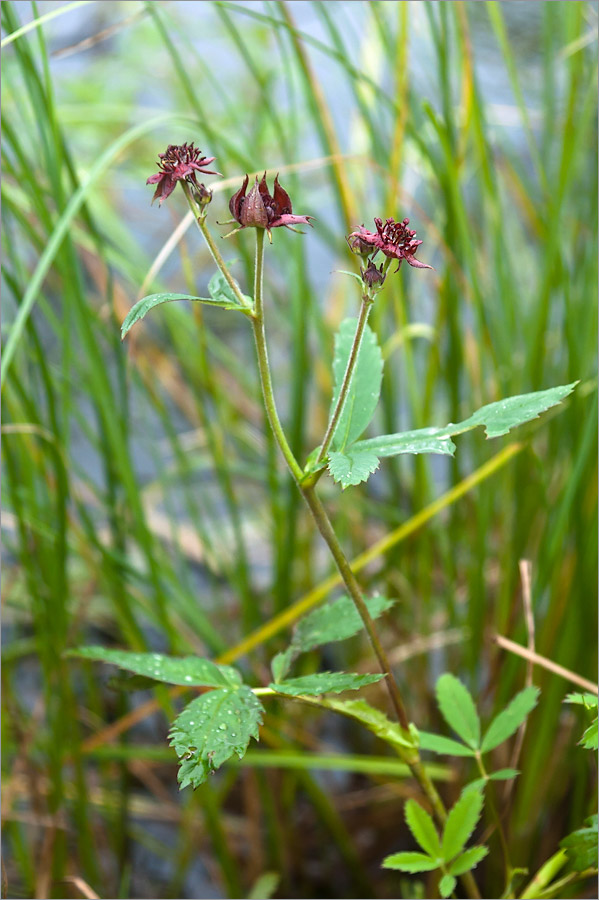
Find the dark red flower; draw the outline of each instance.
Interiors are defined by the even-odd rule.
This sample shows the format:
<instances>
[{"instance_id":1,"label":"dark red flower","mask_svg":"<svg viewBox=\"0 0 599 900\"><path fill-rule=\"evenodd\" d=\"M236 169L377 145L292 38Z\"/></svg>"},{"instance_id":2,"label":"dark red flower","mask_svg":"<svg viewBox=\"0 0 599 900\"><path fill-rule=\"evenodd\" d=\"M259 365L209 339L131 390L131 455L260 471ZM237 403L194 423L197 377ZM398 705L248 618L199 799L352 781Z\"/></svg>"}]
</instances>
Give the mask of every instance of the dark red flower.
<instances>
[{"instance_id":1,"label":"dark red flower","mask_svg":"<svg viewBox=\"0 0 599 900\"><path fill-rule=\"evenodd\" d=\"M217 175L222 174L205 168L214 161L215 157L203 157L200 150L196 148L193 143L180 145L169 145L165 153L158 154L159 158L158 164L160 171L147 179L147 184L158 184L152 202L157 198L160 205L173 191L178 181L187 181L193 186L195 190L201 193L201 186L197 183L196 172Z\"/></svg>"},{"instance_id":2,"label":"dark red flower","mask_svg":"<svg viewBox=\"0 0 599 900\"><path fill-rule=\"evenodd\" d=\"M274 193L272 197L269 193L264 175L261 181L256 177L255 183L248 195L246 194L249 178L247 174L241 187L230 199L229 208L234 220L238 222L241 228L250 227L266 228L270 236L270 229L283 226L290 227L294 225L303 224L311 225L310 219L314 217L293 215L291 201L286 191L280 186L277 175L274 182Z\"/></svg>"},{"instance_id":3,"label":"dark red flower","mask_svg":"<svg viewBox=\"0 0 599 900\"><path fill-rule=\"evenodd\" d=\"M352 251L363 255L368 252L368 248L376 254L379 250L388 257L398 259L398 269L404 259L412 267L433 269L433 267L418 260L415 256L417 249L423 242L415 239L416 232L408 228L409 219L405 218L402 222L396 223L392 218L388 218L383 225L381 218L375 218L374 221L377 231L373 233L361 226L358 230L350 234L347 239L349 245Z\"/></svg>"}]
</instances>

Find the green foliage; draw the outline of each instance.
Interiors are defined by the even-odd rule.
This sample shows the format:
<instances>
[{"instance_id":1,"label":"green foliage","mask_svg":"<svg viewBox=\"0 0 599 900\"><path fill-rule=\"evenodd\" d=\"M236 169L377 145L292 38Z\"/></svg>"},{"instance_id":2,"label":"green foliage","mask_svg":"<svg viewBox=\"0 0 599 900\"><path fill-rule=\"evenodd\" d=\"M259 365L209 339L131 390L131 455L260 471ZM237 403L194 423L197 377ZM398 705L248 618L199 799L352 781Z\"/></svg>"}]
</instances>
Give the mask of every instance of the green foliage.
<instances>
[{"instance_id":1,"label":"green foliage","mask_svg":"<svg viewBox=\"0 0 599 900\"><path fill-rule=\"evenodd\" d=\"M488 848L484 846L476 846L463 851L479 820L483 805L483 794L478 791L468 791L463 793L450 811L444 826L441 841L431 816L413 799L406 801L405 810L406 821L416 841L425 852L402 852L390 855L382 863L383 867L411 873L430 871L439 868L442 874L439 884L440 895L445 897L452 893L456 884L456 876L464 874L476 866L488 852Z\"/></svg>"},{"instance_id":2,"label":"green foliage","mask_svg":"<svg viewBox=\"0 0 599 900\"><path fill-rule=\"evenodd\" d=\"M446 673L439 678L436 685L436 692L439 708L446 722L462 739L470 747L475 749L479 746L481 729L480 722L473 699L465 686L453 675Z\"/></svg>"},{"instance_id":3,"label":"green foliage","mask_svg":"<svg viewBox=\"0 0 599 900\"><path fill-rule=\"evenodd\" d=\"M369 475L375 472L379 465L379 458L375 453L355 448L350 448L344 451L333 451L329 453L328 469L336 483L340 483L343 489L349 486L358 484L368 479Z\"/></svg>"},{"instance_id":4,"label":"green foliage","mask_svg":"<svg viewBox=\"0 0 599 900\"><path fill-rule=\"evenodd\" d=\"M598 696L590 693L571 693L565 698L564 702L584 706L585 710L594 710L594 715L590 724L585 730L579 743L585 748L591 750L598 751L599 735L599 721L597 713L598 703Z\"/></svg>"},{"instance_id":5,"label":"green foliage","mask_svg":"<svg viewBox=\"0 0 599 900\"><path fill-rule=\"evenodd\" d=\"M319 607L299 620L294 627L291 643L287 649L273 658L271 665L275 681L283 680L294 660L302 653L307 652L327 643L348 639L363 629L362 620L351 598L344 596ZM391 607L394 601L379 595L365 597L364 601L372 618L376 619Z\"/></svg>"},{"instance_id":6,"label":"green foliage","mask_svg":"<svg viewBox=\"0 0 599 900\"><path fill-rule=\"evenodd\" d=\"M217 769L234 754L241 758L246 752L251 736L258 740L258 729L262 722L263 706L248 686L241 685L234 689L228 688L207 692L191 702L174 721L169 737L170 742L180 759L178 778L181 789L189 785L196 788L206 780L209 774Z\"/></svg>"},{"instance_id":7,"label":"green foliage","mask_svg":"<svg viewBox=\"0 0 599 900\"><path fill-rule=\"evenodd\" d=\"M450 896L454 889L457 883L456 879L450 875L443 875L439 882L439 892L441 897L445 898Z\"/></svg>"},{"instance_id":8,"label":"green foliage","mask_svg":"<svg viewBox=\"0 0 599 900\"><path fill-rule=\"evenodd\" d=\"M528 687L519 692L499 714L493 719L481 740L481 723L473 699L466 687L453 675L446 673L437 680L436 692L439 708L446 722L459 736L465 743L427 732L418 732L420 747L441 754L475 757L478 753L483 754L493 749L513 735L538 703L539 689L533 686ZM503 780L515 777L519 774L516 769L503 769L470 783L466 789L479 789L489 780Z\"/></svg>"},{"instance_id":9,"label":"green foliage","mask_svg":"<svg viewBox=\"0 0 599 900\"><path fill-rule=\"evenodd\" d=\"M455 424L450 424L442 428L431 427L413 431L384 435L354 443L350 448L343 445L339 453L330 456L329 470L334 479L345 487L366 480L378 466L378 458L406 454L421 454L426 453L454 455L456 447L450 438L482 425L485 429L487 438L502 436L513 428L539 417L541 413L558 404L570 394L578 382L524 395L519 395L485 405L467 419Z\"/></svg>"},{"instance_id":10,"label":"green foliage","mask_svg":"<svg viewBox=\"0 0 599 900\"><path fill-rule=\"evenodd\" d=\"M474 831L480 817L483 806L483 793L476 791L470 791L462 794L450 811L444 827L442 842L442 855L444 860L448 862L458 856Z\"/></svg>"},{"instance_id":11,"label":"green foliage","mask_svg":"<svg viewBox=\"0 0 599 900\"><path fill-rule=\"evenodd\" d=\"M495 781L510 780L516 777L521 773L517 770L512 768L504 768L486 775L484 778L476 779L466 785L463 791L478 790L483 790L488 781Z\"/></svg>"},{"instance_id":12,"label":"green foliage","mask_svg":"<svg viewBox=\"0 0 599 900\"><path fill-rule=\"evenodd\" d=\"M366 324L363 335L353 375L342 412L332 439L331 447L332 451L341 451L350 446L358 439L370 422L377 406L380 394L383 366L382 354L375 335ZM334 388L331 406L331 414L335 407L349 358L358 320L349 317L342 322L335 339L335 348L333 364Z\"/></svg>"},{"instance_id":13,"label":"green foliage","mask_svg":"<svg viewBox=\"0 0 599 900\"><path fill-rule=\"evenodd\" d=\"M235 688L241 684L241 676L234 668L218 664L206 659L191 656L180 658L172 657L157 653L138 653L105 648L100 646L88 646L69 651L67 655L75 657L108 663L153 680L169 683L174 685L201 686L220 688Z\"/></svg>"},{"instance_id":14,"label":"green foliage","mask_svg":"<svg viewBox=\"0 0 599 900\"><path fill-rule=\"evenodd\" d=\"M310 675L293 678L271 684L270 687L280 693L292 696L311 695L317 695L329 693L339 693L349 690L357 690L362 687L380 681L384 676L380 674L359 674L339 672L323 672Z\"/></svg>"},{"instance_id":15,"label":"green foliage","mask_svg":"<svg viewBox=\"0 0 599 900\"><path fill-rule=\"evenodd\" d=\"M470 848L462 853L449 865L448 870L449 874L453 876L458 876L474 868L488 853L488 848L484 846L476 846Z\"/></svg>"},{"instance_id":16,"label":"green foliage","mask_svg":"<svg viewBox=\"0 0 599 900\"><path fill-rule=\"evenodd\" d=\"M497 715L491 723L484 736L481 747L481 752L485 753L493 749L513 735L526 719L537 703L540 692L538 688L531 686L524 689L512 699L506 708Z\"/></svg>"},{"instance_id":17,"label":"green foliage","mask_svg":"<svg viewBox=\"0 0 599 900\"><path fill-rule=\"evenodd\" d=\"M471 757L475 757L475 750L472 748L452 739L432 733L419 730L419 744L422 749L429 750L439 754Z\"/></svg>"},{"instance_id":18,"label":"green foliage","mask_svg":"<svg viewBox=\"0 0 599 900\"><path fill-rule=\"evenodd\" d=\"M514 396L485 405L468 418L456 425L449 425L445 431L449 434L455 435L472 429L478 426L484 425L487 438L499 437L506 434L513 428L539 417L541 413L560 403L571 393L578 382L576 381L569 384L527 394Z\"/></svg>"},{"instance_id":19,"label":"green foliage","mask_svg":"<svg viewBox=\"0 0 599 900\"><path fill-rule=\"evenodd\" d=\"M145 4L124 19L121 3L62 4L57 15L3 49L3 493L5 554L3 680L6 895L32 897L50 869L55 893L75 870L102 896L125 895L131 870L131 896L144 896L144 866L129 866L128 850L151 840L144 815L127 827L126 810L154 799L93 754L137 749L136 737L85 750L89 735L105 741L104 723L126 724L129 704L79 665L64 665L63 649L109 633L123 647L145 649L149 632L176 653L262 660L263 637L253 629L268 620L270 637L284 634L290 619L270 619L325 576L317 541L308 540L297 498L277 467L257 404L257 379L245 316L196 315L202 308L172 303L160 329L140 329L136 355L128 358L115 336L138 286L195 294L212 272L192 226L167 259L161 251L186 209L180 187L159 212L143 184L165 144L194 137L236 183L257 165L294 166L283 178L297 211L314 212L318 247L279 228L265 266L271 360L282 419L299 454L317 422L325 423L331 398L318 351L331 347L340 308L356 308L356 283L327 277L330 266L350 264L342 235L377 214L408 214L424 242L420 255L438 270L430 278L403 265L371 312L388 366L378 410L387 433L451 419L489 399L584 378L571 403L558 408L530 450L503 456L481 439L468 440L468 457L455 466L426 456L391 459L370 486L335 503L335 524L354 553L380 537L387 541L367 575L382 592L400 568L406 598L401 617L402 640L443 628L468 627L472 639L448 649L448 667L475 675L495 671L497 696L506 699L521 664L507 659L495 670L483 633L511 620L521 555L532 558L542 620L553 658L591 678L596 665L595 608L587 602L596 588L596 508L589 487L596 481L596 80L595 7L590 3L422 4L414 17L406 4L238 4L224 1L191 15L189 4ZM506 820L519 860L530 865L542 843L557 845L564 817L581 823L595 774L560 736L559 681L551 678L522 752L523 778ZM198 853L209 854L209 873L225 896L247 896L248 831L226 813L239 788L237 768L214 780L169 828L167 853L175 885L152 872L151 894L182 897ZM264 859L289 883L317 891L329 881L364 897L389 895L369 865L363 889L355 849L330 817L329 793L291 762L276 774L282 797L293 796L302 777L301 826L326 841L314 886L313 859L268 840ZM117 39L70 47L67 61L48 55L82 24L89 35L117 26ZM36 13L28 4L2 2L3 39ZM40 822L56 821L46 866L39 865L39 830L23 823L30 810ZM495 862L476 876L483 897L501 894L500 865ZM241 254L240 281L251 285L251 233L232 238ZM500 97L515 97L511 110L497 106L482 79L489 60ZM507 20L507 41L495 47L485 10ZM281 835L265 793L259 813L265 836ZM343 761L350 772L359 727L346 729ZM259 563L243 570L243 544L252 545L257 523ZM310 68L325 65L328 77L309 85L295 41ZM546 785L548 762L563 800L556 815ZM216 191L208 216L222 220L228 195ZM485 591L485 565L498 564L498 584ZM308 707L297 707L299 734L313 721ZM412 177L417 204L394 191ZM468 605L455 602L453 583L469 587ZM427 58L426 84L411 71L420 58ZM433 314L434 341L417 329ZM146 98L169 112L149 118ZM96 815L96 797L111 801L106 815ZM203 817L197 840L187 812ZM241 652L237 641L250 633L255 642ZM289 827L297 828L298 809L289 806ZM214 66L214 45L228 63ZM429 712L422 694L418 722ZM400 674L411 680L412 662Z\"/></svg>"},{"instance_id":20,"label":"green foliage","mask_svg":"<svg viewBox=\"0 0 599 900\"><path fill-rule=\"evenodd\" d=\"M428 855L436 859L441 858L442 854L441 845L437 831L432 818L415 800L409 799L406 803L404 809L406 822L415 839Z\"/></svg>"},{"instance_id":21,"label":"green foliage","mask_svg":"<svg viewBox=\"0 0 599 900\"><path fill-rule=\"evenodd\" d=\"M231 300L232 292L228 295L223 294L217 298L205 298L176 293L166 292L146 296L138 301L131 309L124 320L121 327L121 339L123 339L134 324L144 318L150 310L159 305L176 301L187 301L198 302L227 309L235 309L243 311L245 310L235 299Z\"/></svg>"},{"instance_id":22,"label":"green foliage","mask_svg":"<svg viewBox=\"0 0 599 900\"><path fill-rule=\"evenodd\" d=\"M439 860L430 858L429 854L410 851L393 854L385 858L382 865L386 868L399 870L410 873L416 873L433 870L439 867Z\"/></svg>"},{"instance_id":23,"label":"green foliage","mask_svg":"<svg viewBox=\"0 0 599 900\"><path fill-rule=\"evenodd\" d=\"M237 296L230 286L222 272L218 269L211 277L208 284L208 291L213 302L226 308L241 308ZM244 294L244 299L250 308L253 303L252 298ZM227 264L227 269L231 264L231 262Z\"/></svg>"},{"instance_id":24,"label":"green foliage","mask_svg":"<svg viewBox=\"0 0 599 900\"><path fill-rule=\"evenodd\" d=\"M379 457L390 457L403 454L424 454L429 453L447 455L454 455L456 447L449 437L443 434L441 429L432 427L390 435L383 435L357 442L353 448L353 453L372 453Z\"/></svg>"},{"instance_id":25,"label":"green foliage","mask_svg":"<svg viewBox=\"0 0 599 900\"><path fill-rule=\"evenodd\" d=\"M581 872L591 868L598 869L598 816L596 814L585 820L584 827L573 832L561 841L560 846L565 849L569 862L574 870Z\"/></svg>"}]
</instances>

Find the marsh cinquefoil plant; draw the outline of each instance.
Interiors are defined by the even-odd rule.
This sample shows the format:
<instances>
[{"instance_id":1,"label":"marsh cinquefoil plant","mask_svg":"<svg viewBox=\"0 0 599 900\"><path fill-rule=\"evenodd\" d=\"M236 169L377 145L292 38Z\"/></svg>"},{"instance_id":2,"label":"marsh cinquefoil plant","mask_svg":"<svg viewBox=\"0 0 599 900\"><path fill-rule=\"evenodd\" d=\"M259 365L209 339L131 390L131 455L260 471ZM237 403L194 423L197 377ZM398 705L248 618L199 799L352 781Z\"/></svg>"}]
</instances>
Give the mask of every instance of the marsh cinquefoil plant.
<instances>
[{"instance_id":1,"label":"marsh cinquefoil plant","mask_svg":"<svg viewBox=\"0 0 599 900\"><path fill-rule=\"evenodd\" d=\"M198 179L198 173L215 174L206 168L215 160L204 156L192 144L170 145L159 159L159 171L147 181L157 185L155 196L162 204L179 182L218 271L209 283L209 298L162 292L144 298L131 309L122 326L122 338L153 306L184 299L239 312L247 317L253 330L264 405L274 438L343 579L348 595L313 611L296 625L289 648L273 658L271 684L256 687L244 683L237 669L194 657L177 659L158 654L136 653L93 647L80 648L74 655L109 662L152 680L201 689L199 696L188 704L173 723L169 739L180 760L179 779L181 787L199 785L234 754L242 758L252 737L258 739L265 703L270 698L289 699L341 714L358 722L389 744L409 768L424 793L437 824L414 801L405 808L408 822L428 861L420 860L421 870L439 868L441 893L450 894L459 875L469 896L480 896L470 871L485 854L485 847L464 848L481 815L485 786L500 773L486 774L481 754L512 734L536 703L536 689L520 694L492 724L480 744L480 726L472 702L465 699L464 688L450 675L444 683L454 698L440 709L465 744L419 733L410 716L374 621L392 605L388 598L364 596L317 491L318 480L327 472L344 489L368 479L383 458L401 454L455 454L453 437L482 424L488 437L498 437L560 402L575 388L571 384L488 404L460 423L362 439L378 404L384 362L376 336L368 325L369 313L396 263L395 275L404 261L412 268L432 268L415 257L421 243L407 220L374 219L374 232L362 226L346 237L351 251L362 256L361 274L348 273L358 281L360 304L357 317L342 321L335 343L333 393L328 424L322 440L303 465L292 452L276 408L266 342L263 285L264 237L277 227L295 230L297 225L312 225L311 216L294 214L291 200L276 177L271 196L264 176L247 192L249 176L230 200L230 212L239 229L254 228L256 252L252 295L245 294L225 263L206 221L212 194ZM327 642L347 639L364 627L378 663L377 673L322 672L302 677L290 676L296 657ZM448 814L420 756L419 744L434 751L455 753L461 745L478 762L481 778L462 795ZM389 695L391 718L363 700L344 700L330 696L357 689L382 680ZM385 863L411 872L403 854L395 854Z\"/></svg>"}]
</instances>

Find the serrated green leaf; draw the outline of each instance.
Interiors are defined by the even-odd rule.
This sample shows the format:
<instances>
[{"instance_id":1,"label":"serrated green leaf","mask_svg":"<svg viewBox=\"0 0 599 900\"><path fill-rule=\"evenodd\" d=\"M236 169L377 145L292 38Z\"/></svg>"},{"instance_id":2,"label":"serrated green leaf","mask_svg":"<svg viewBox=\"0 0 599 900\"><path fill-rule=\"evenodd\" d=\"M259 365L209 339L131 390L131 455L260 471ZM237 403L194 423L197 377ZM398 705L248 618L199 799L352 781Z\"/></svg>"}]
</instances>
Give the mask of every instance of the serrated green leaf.
<instances>
[{"instance_id":1,"label":"serrated green leaf","mask_svg":"<svg viewBox=\"0 0 599 900\"><path fill-rule=\"evenodd\" d=\"M596 717L584 732L579 743L581 745L586 749L598 751L599 741L599 721Z\"/></svg>"},{"instance_id":2,"label":"serrated green leaf","mask_svg":"<svg viewBox=\"0 0 599 900\"><path fill-rule=\"evenodd\" d=\"M211 277L208 286L208 290L213 301L219 305L225 305L225 308L242 308L235 293L228 283L222 272L218 271ZM252 298L246 295L243 295L248 307L252 306Z\"/></svg>"},{"instance_id":3,"label":"serrated green leaf","mask_svg":"<svg viewBox=\"0 0 599 900\"><path fill-rule=\"evenodd\" d=\"M295 696L308 695L319 695L327 693L339 693L349 690L357 690L364 686L378 682L385 676L381 674L361 674L338 672L322 672L311 675L288 679L282 682L273 683L268 686L279 693Z\"/></svg>"},{"instance_id":4,"label":"serrated green leaf","mask_svg":"<svg viewBox=\"0 0 599 900\"><path fill-rule=\"evenodd\" d=\"M118 672L108 678L106 684L110 690L125 692L132 692L154 688L156 685L155 680L146 676L131 674L124 672Z\"/></svg>"},{"instance_id":5,"label":"serrated green leaf","mask_svg":"<svg viewBox=\"0 0 599 900\"><path fill-rule=\"evenodd\" d=\"M405 805L405 814L406 822L412 834L417 842L428 855L436 859L441 856L441 845L439 836L431 816L413 799L408 799Z\"/></svg>"},{"instance_id":6,"label":"serrated green leaf","mask_svg":"<svg viewBox=\"0 0 599 900\"><path fill-rule=\"evenodd\" d=\"M436 692L439 708L446 722L462 739L468 745L473 748L478 748L480 741L480 722L473 699L465 686L451 674L447 673L439 678L436 685Z\"/></svg>"},{"instance_id":7,"label":"serrated green leaf","mask_svg":"<svg viewBox=\"0 0 599 900\"><path fill-rule=\"evenodd\" d=\"M425 854L414 852L400 852L386 857L381 864L384 868L394 869L410 873L415 873L435 870L439 865L439 861L431 858Z\"/></svg>"},{"instance_id":8,"label":"serrated green leaf","mask_svg":"<svg viewBox=\"0 0 599 900\"><path fill-rule=\"evenodd\" d=\"M475 751L469 747L452 739L437 735L433 733L419 731L421 749L430 750L439 754L466 757L474 757Z\"/></svg>"},{"instance_id":9,"label":"serrated green leaf","mask_svg":"<svg viewBox=\"0 0 599 900\"><path fill-rule=\"evenodd\" d=\"M480 792L485 790L488 779L486 778L478 778L466 784L462 790L463 795L464 794L470 791L476 791Z\"/></svg>"},{"instance_id":10,"label":"serrated green leaf","mask_svg":"<svg viewBox=\"0 0 599 900\"><path fill-rule=\"evenodd\" d=\"M511 768L507 768L498 770L483 778L476 779L468 784L463 788L463 793L472 790L484 791L488 781L496 781L509 780L518 776L520 773L519 771Z\"/></svg>"},{"instance_id":11,"label":"serrated green leaf","mask_svg":"<svg viewBox=\"0 0 599 900\"><path fill-rule=\"evenodd\" d=\"M394 434L384 435L354 443L351 449L356 453L368 452L376 455L380 458L409 453L414 454L432 453L454 455L456 447L451 438L481 425L485 426L487 438L492 438L506 434L513 428L539 416L543 412L559 403L570 394L578 382L528 394L516 396L484 406L467 419L455 424L451 423L443 427L432 427Z\"/></svg>"},{"instance_id":12,"label":"serrated green leaf","mask_svg":"<svg viewBox=\"0 0 599 900\"><path fill-rule=\"evenodd\" d=\"M558 404L570 394L578 383L577 381L570 384L551 388L546 390L515 396L491 403L484 406L467 419L457 424L450 423L444 430L446 434L455 435L466 431L481 425L485 426L486 434L488 438L498 437L507 433L513 428L538 417L541 413Z\"/></svg>"},{"instance_id":13,"label":"serrated green leaf","mask_svg":"<svg viewBox=\"0 0 599 900\"><path fill-rule=\"evenodd\" d=\"M341 484L343 489L349 486L358 484L367 480L370 475L375 472L379 465L379 459L376 454L351 447L344 451L333 451L329 453L328 469L335 482Z\"/></svg>"},{"instance_id":14,"label":"serrated green leaf","mask_svg":"<svg viewBox=\"0 0 599 900\"><path fill-rule=\"evenodd\" d=\"M363 334L356 363L344 406L331 443L331 450L340 451L358 439L372 419L379 399L383 368L382 354L375 335L366 324ZM335 348L333 364L334 388L331 406L331 414L335 407L343 380L354 339L358 320L351 318L343 321L335 340Z\"/></svg>"},{"instance_id":15,"label":"serrated green leaf","mask_svg":"<svg viewBox=\"0 0 599 900\"><path fill-rule=\"evenodd\" d=\"M505 768L496 771L492 773L488 776L490 780L495 781L508 780L512 779L516 777L520 774L520 771L512 768Z\"/></svg>"},{"instance_id":16,"label":"serrated green leaf","mask_svg":"<svg viewBox=\"0 0 599 900\"><path fill-rule=\"evenodd\" d=\"M143 318L150 310L159 305L170 302L179 301L185 301L200 302L208 305L222 307L220 308L243 310L238 302L225 297L221 299L205 298L176 293L167 292L149 295L137 302L130 310L122 324L121 329L121 339L123 339L134 324Z\"/></svg>"},{"instance_id":17,"label":"serrated green leaf","mask_svg":"<svg viewBox=\"0 0 599 900\"><path fill-rule=\"evenodd\" d=\"M259 738L259 727L262 722L263 706L246 684L234 689L226 689L207 692L191 702L174 721L169 736L169 742L181 760L178 778L181 789L189 785L196 787L205 781L210 773L218 768L233 755L243 758L251 737Z\"/></svg>"},{"instance_id":18,"label":"serrated green leaf","mask_svg":"<svg viewBox=\"0 0 599 900\"><path fill-rule=\"evenodd\" d=\"M271 669L275 682L283 681L291 667L294 660L298 654L294 650L293 646L290 646L284 651L277 653L271 661Z\"/></svg>"},{"instance_id":19,"label":"serrated green leaf","mask_svg":"<svg viewBox=\"0 0 599 900\"><path fill-rule=\"evenodd\" d=\"M593 815L585 821L585 827L573 832L560 842L560 847L565 849L569 861L576 872L584 871L589 868L598 868L598 815Z\"/></svg>"},{"instance_id":20,"label":"serrated green leaf","mask_svg":"<svg viewBox=\"0 0 599 900\"><path fill-rule=\"evenodd\" d=\"M301 653L310 651L321 645L350 638L363 629L363 622L351 598L343 596L314 610L296 623L290 645L285 651L275 656L271 664L275 681L283 680L293 662ZM393 600L376 595L372 597L364 597L364 601L372 618L376 619L393 605Z\"/></svg>"},{"instance_id":21,"label":"serrated green leaf","mask_svg":"<svg viewBox=\"0 0 599 900\"><path fill-rule=\"evenodd\" d=\"M456 878L451 875L444 875L439 882L439 893L442 898L446 898L450 896L454 890L457 883Z\"/></svg>"},{"instance_id":22,"label":"serrated green leaf","mask_svg":"<svg viewBox=\"0 0 599 900\"><path fill-rule=\"evenodd\" d=\"M323 700L321 705L358 721L368 729L392 746L397 747L414 749L416 745L414 737L402 730L398 724L391 721L386 715L363 700L352 700L346 701L330 699Z\"/></svg>"},{"instance_id":23,"label":"serrated green leaf","mask_svg":"<svg viewBox=\"0 0 599 900\"><path fill-rule=\"evenodd\" d=\"M218 688L238 687L241 683L241 677L238 671L231 667L217 664L209 660L191 656L178 658L156 653L139 653L105 648L98 646L88 646L69 651L67 655L70 656L108 663L154 680L176 685L213 687Z\"/></svg>"},{"instance_id":24,"label":"serrated green leaf","mask_svg":"<svg viewBox=\"0 0 599 900\"><path fill-rule=\"evenodd\" d=\"M472 869L490 852L486 846L474 846L467 850L455 859L448 868L449 875L458 876Z\"/></svg>"},{"instance_id":25,"label":"serrated green leaf","mask_svg":"<svg viewBox=\"0 0 599 900\"><path fill-rule=\"evenodd\" d=\"M448 455L454 455L456 447L444 429L434 428L425 428L412 431L381 436L357 442L350 448L355 452L366 452L373 453L380 457L389 457L402 454L423 454L428 453Z\"/></svg>"},{"instance_id":26,"label":"serrated green leaf","mask_svg":"<svg viewBox=\"0 0 599 900\"><path fill-rule=\"evenodd\" d=\"M518 693L510 702L507 707L494 718L486 732L482 742L481 750L484 754L502 743L515 733L531 711L536 706L539 694L539 689L531 685Z\"/></svg>"},{"instance_id":27,"label":"serrated green leaf","mask_svg":"<svg viewBox=\"0 0 599 900\"><path fill-rule=\"evenodd\" d=\"M471 790L463 793L449 812L444 828L442 840L442 849L443 859L448 863L460 853L476 827L482 811L483 803L483 794L479 791Z\"/></svg>"},{"instance_id":28,"label":"serrated green leaf","mask_svg":"<svg viewBox=\"0 0 599 900\"><path fill-rule=\"evenodd\" d=\"M572 704L581 705L589 709L598 707L599 697L596 695L586 692L582 693L570 693L564 698L563 702Z\"/></svg>"}]
</instances>

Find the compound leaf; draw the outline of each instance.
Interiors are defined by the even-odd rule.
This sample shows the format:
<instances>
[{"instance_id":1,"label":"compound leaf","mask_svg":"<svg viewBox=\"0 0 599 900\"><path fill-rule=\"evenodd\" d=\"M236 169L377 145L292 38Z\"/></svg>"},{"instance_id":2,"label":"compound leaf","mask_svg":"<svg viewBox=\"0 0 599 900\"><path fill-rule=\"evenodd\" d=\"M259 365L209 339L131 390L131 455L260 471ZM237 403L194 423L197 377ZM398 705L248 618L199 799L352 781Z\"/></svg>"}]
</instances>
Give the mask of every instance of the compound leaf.
<instances>
[{"instance_id":1,"label":"compound leaf","mask_svg":"<svg viewBox=\"0 0 599 900\"><path fill-rule=\"evenodd\" d=\"M451 674L447 673L439 678L436 684L436 691L439 708L447 724L461 737L464 742L474 749L478 748L480 741L480 722L473 699L465 686Z\"/></svg>"},{"instance_id":2,"label":"compound leaf","mask_svg":"<svg viewBox=\"0 0 599 900\"><path fill-rule=\"evenodd\" d=\"M192 656L178 658L156 653L139 653L106 648L99 646L88 646L69 651L66 655L109 663L134 673L154 680L176 685L213 687L218 688L238 687L241 683L241 675L232 667L217 664L209 660Z\"/></svg>"},{"instance_id":3,"label":"compound leaf","mask_svg":"<svg viewBox=\"0 0 599 900\"><path fill-rule=\"evenodd\" d=\"M505 709L494 718L484 736L481 747L482 753L487 752L499 745L517 731L537 703L539 694L539 689L531 685L518 693L510 702Z\"/></svg>"},{"instance_id":4,"label":"compound leaf","mask_svg":"<svg viewBox=\"0 0 599 900\"><path fill-rule=\"evenodd\" d=\"M178 778L181 789L189 785L197 787L206 780L209 774L217 769L235 753L240 759L245 755L251 736L258 740L259 727L262 722L263 706L248 686L242 685L235 689L226 689L207 692L191 702L174 721L168 738L180 759Z\"/></svg>"}]
</instances>

